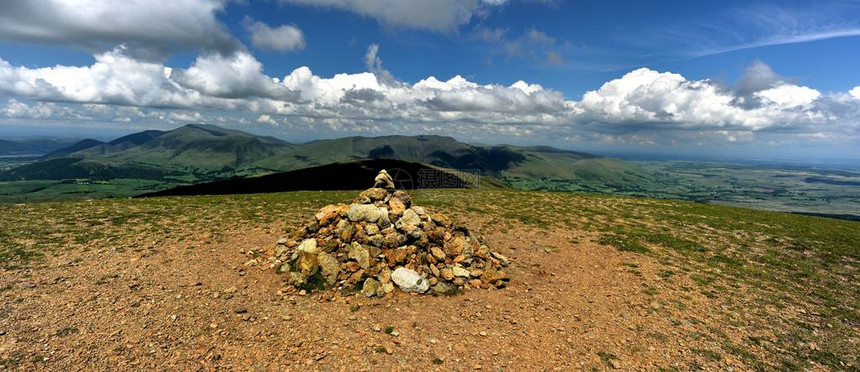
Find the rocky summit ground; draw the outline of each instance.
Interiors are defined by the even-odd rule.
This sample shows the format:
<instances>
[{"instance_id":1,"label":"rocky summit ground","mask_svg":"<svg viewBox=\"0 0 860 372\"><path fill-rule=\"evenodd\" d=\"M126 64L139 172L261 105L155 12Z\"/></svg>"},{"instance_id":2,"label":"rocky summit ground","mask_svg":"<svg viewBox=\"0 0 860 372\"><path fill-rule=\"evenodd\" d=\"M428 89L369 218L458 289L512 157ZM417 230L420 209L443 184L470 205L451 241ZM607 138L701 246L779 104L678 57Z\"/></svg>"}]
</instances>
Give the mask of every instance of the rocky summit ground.
<instances>
[{"instance_id":1,"label":"rocky summit ground","mask_svg":"<svg viewBox=\"0 0 860 372\"><path fill-rule=\"evenodd\" d=\"M511 259L507 288L471 290L457 296L421 296L398 292L386 299L355 296L322 300L319 294L284 294L283 275L252 263L272 248L285 229L297 229L324 204L350 203L356 192L305 192L241 196L162 198L0 206L0 367L15 370L365 370L681 370L856 370L860 364L860 328L858 280L860 223L681 202L575 194L474 190L421 190L411 196L431 213L442 213L486 238L488 246Z\"/></svg>"}]
</instances>

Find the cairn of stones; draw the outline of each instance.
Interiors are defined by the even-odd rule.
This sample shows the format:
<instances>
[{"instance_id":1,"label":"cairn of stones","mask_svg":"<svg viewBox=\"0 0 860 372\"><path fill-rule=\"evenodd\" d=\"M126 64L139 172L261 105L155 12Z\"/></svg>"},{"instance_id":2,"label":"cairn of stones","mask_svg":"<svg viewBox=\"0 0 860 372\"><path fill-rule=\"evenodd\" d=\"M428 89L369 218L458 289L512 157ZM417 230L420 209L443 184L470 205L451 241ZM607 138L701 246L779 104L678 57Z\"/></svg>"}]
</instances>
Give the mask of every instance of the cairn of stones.
<instances>
[{"instance_id":1,"label":"cairn of stones","mask_svg":"<svg viewBox=\"0 0 860 372\"><path fill-rule=\"evenodd\" d=\"M410 196L402 190L396 190L393 180L384 169L376 177L373 187L362 192L352 204L327 205L318 211L310 222L287 239L281 239L275 251L275 266L279 272L284 274L288 292L299 293L326 289L338 291L344 295L360 293L367 297L386 296L398 289L404 292L424 294L451 294L470 289L504 288L509 280L504 268L510 264L505 256L491 250L480 237L475 236L466 228L441 215L428 213L424 208L414 205Z\"/></svg>"}]
</instances>

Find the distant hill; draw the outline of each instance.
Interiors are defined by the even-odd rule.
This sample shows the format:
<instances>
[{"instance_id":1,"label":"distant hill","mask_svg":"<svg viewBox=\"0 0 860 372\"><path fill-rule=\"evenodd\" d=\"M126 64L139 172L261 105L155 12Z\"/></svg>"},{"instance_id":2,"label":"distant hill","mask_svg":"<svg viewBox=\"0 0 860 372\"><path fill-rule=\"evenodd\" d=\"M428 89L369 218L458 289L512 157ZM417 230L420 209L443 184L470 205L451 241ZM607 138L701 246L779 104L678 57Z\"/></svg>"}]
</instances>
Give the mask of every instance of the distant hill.
<instances>
[{"instance_id":1,"label":"distant hill","mask_svg":"<svg viewBox=\"0 0 860 372\"><path fill-rule=\"evenodd\" d=\"M25 180L79 178L120 178L162 179L166 177L178 177L191 182L203 181L241 175L248 164L269 157L295 146L286 142L270 137L256 136L245 132L208 125L187 125L170 131L145 131L125 136L106 143L93 140L85 140L50 154L44 160L0 173L0 180ZM260 170L247 170L252 173L260 173Z\"/></svg>"},{"instance_id":2,"label":"distant hill","mask_svg":"<svg viewBox=\"0 0 860 372\"><path fill-rule=\"evenodd\" d=\"M106 143L102 143L65 154L80 158L92 157L101 155L105 155L117 153L145 143L167 132L163 131L155 130L148 130L141 132L135 133L118 138Z\"/></svg>"},{"instance_id":3,"label":"distant hill","mask_svg":"<svg viewBox=\"0 0 860 372\"><path fill-rule=\"evenodd\" d=\"M276 138L256 136L242 131L226 129L210 125L187 125L159 135L138 145L116 153L108 155L105 159L115 162L131 162L177 169L195 169L229 171L238 169L264 158L272 156L281 151L294 146Z\"/></svg>"},{"instance_id":4,"label":"distant hill","mask_svg":"<svg viewBox=\"0 0 860 372\"><path fill-rule=\"evenodd\" d=\"M75 140L47 138L42 139L38 138L32 139L10 140L0 139L0 156L29 155L27 156L43 155L57 150L70 145Z\"/></svg>"},{"instance_id":5,"label":"distant hill","mask_svg":"<svg viewBox=\"0 0 860 372\"><path fill-rule=\"evenodd\" d=\"M335 163L352 162L365 159L390 159L464 171L497 179L523 189L604 191L638 189L643 186L653 187L653 173L620 160L604 158L596 155L542 146L525 147L509 145L481 146L464 143L450 137L426 135L414 136L351 137L315 141L298 145L276 139L210 125L191 124L169 131L145 131L125 136L106 143L88 139L50 154L45 160L0 173L0 180L44 180L74 178L92 178L99 179L128 178L170 181L175 184L208 182L225 179L291 171Z\"/></svg>"},{"instance_id":6,"label":"distant hill","mask_svg":"<svg viewBox=\"0 0 860 372\"><path fill-rule=\"evenodd\" d=\"M351 162L335 163L292 171L255 177L232 179L179 187L141 195L141 197L164 196L245 194L307 190L356 190L370 187L369 181L373 179L380 170L387 169L395 180L397 188L403 189L438 188L509 188L507 185L497 180L413 162L387 159L367 159Z\"/></svg>"},{"instance_id":7,"label":"distant hill","mask_svg":"<svg viewBox=\"0 0 860 372\"><path fill-rule=\"evenodd\" d=\"M255 167L282 171L326 164L333 162L372 158L392 159L419 162L447 168L470 171L493 177L511 176L519 177L570 178L575 176L577 162L604 158L596 155L559 149L545 146L533 147L520 147L508 145L492 146L477 146L459 142L450 136L412 136L350 137L330 140L320 140L301 145L253 164Z\"/></svg>"},{"instance_id":8,"label":"distant hill","mask_svg":"<svg viewBox=\"0 0 860 372\"><path fill-rule=\"evenodd\" d=\"M132 164L113 165L85 159L63 157L48 159L14 168L0 173L0 181L35 180L56 180L86 178L99 179L115 179L124 178L139 179L162 180L169 176L182 177L184 173L151 166Z\"/></svg>"},{"instance_id":9,"label":"distant hill","mask_svg":"<svg viewBox=\"0 0 860 372\"><path fill-rule=\"evenodd\" d=\"M508 167L511 162L521 160L523 156L504 148L479 147L460 142L450 137L436 136L384 136L380 137L349 137L337 139L314 141L255 163L258 167L279 170L288 170L340 161L371 158L380 159L393 159L420 162L455 169L471 169L489 172L497 172Z\"/></svg>"},{"instance_id":10,"label":"distant hill","mask_svg":"<svg viewBox=\"0 0 860 372\"><path fill-rule=\"evenodd\" d=\"M23 147L20 143L12 141L0 139L0 155L13 155L22 153Z\"/></svg>"},{"instance_id":11,"label":"distant hill","mask_svg":"<svg viewBox=\"0 0 860 372\"><path fill-rule=\"evenodd\" d=\"M50 158L65 157L71 154L98 146L103 144L103 142L98 140L90 139L85 139L70 145L72 146L65 147L52 152L45 155L46 158Z\"/></svg>"},{"instance_id":12,"label":"distant hill","mask_svg":"<svg viewBox=\"0 0 860 372\"><path fill-rule=\"evenodd\" d=\"M167 132L163 131L157 130L147 130L144 131L128 135L118 138L107 143L111 146L130 145L139 145L149 141L150 140L163 134Z\"/></svg>"}]
</instances>

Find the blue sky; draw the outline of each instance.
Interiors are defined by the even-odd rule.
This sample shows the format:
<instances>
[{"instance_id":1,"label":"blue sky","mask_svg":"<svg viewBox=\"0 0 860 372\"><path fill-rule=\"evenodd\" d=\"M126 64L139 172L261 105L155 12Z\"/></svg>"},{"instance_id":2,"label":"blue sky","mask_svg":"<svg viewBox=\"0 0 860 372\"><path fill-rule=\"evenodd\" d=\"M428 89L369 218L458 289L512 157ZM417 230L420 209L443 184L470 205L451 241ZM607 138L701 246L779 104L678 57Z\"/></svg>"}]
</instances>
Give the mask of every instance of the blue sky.
<instances>
[{"instance_id":1,"label":"blue sky","mask_svg":"<svg viewBox=\"0 0 860 372\"><path fill-rule=\"evenodd\" d=\"M574 149L696 154L738 154L745 156L857 157L860 132L860 1L663 1L652 4L634 1L454 0L391 2L384 0L297 0L230 2L218 0L189 0L116 3L100 1L37 0L29 2L2 1L5 11L0 20L0 136L70 132L104 137L149 128L169 128L191 122L217 124L298 141L337 136L434 133L485 143L544 143Z\"/></svg>"}]
</instances>

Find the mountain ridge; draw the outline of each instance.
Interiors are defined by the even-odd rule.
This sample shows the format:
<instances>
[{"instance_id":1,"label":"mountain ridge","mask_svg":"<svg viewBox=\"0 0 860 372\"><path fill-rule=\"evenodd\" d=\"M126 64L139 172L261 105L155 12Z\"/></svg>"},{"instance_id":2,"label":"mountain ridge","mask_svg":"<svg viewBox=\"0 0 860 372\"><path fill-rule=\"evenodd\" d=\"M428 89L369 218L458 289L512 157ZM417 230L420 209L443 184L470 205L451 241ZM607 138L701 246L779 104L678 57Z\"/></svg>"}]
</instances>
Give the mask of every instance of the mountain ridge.
<instances>
[{"instance_id":1,"label":"mountain ridge","mask_svg":"<svg viewBox=\"0 0 860 372\"><path fill-rule=\"evenodd\" d=\"M386 159L425 164L441 168L458 170L490 177L525 189L556 189L552 182L581 184L576 190L601 190L626 187L631 184L650 182L651 173L620 160L547 146L475 145L461 142L452 137L435 135L390 135L374 137L358 136L316 140L300 144L294 144L272 137L256 135L238 130L203 124L189 124L167 131L149 130L130 134L107 142L90 141L62 149L36 163L0 172L0 180L39 180L77 178L108 179L119 177L168 181L177 184L202 183L224 179L293 171L316 166L369 159Z\"/></svg>"}]
</instances>

